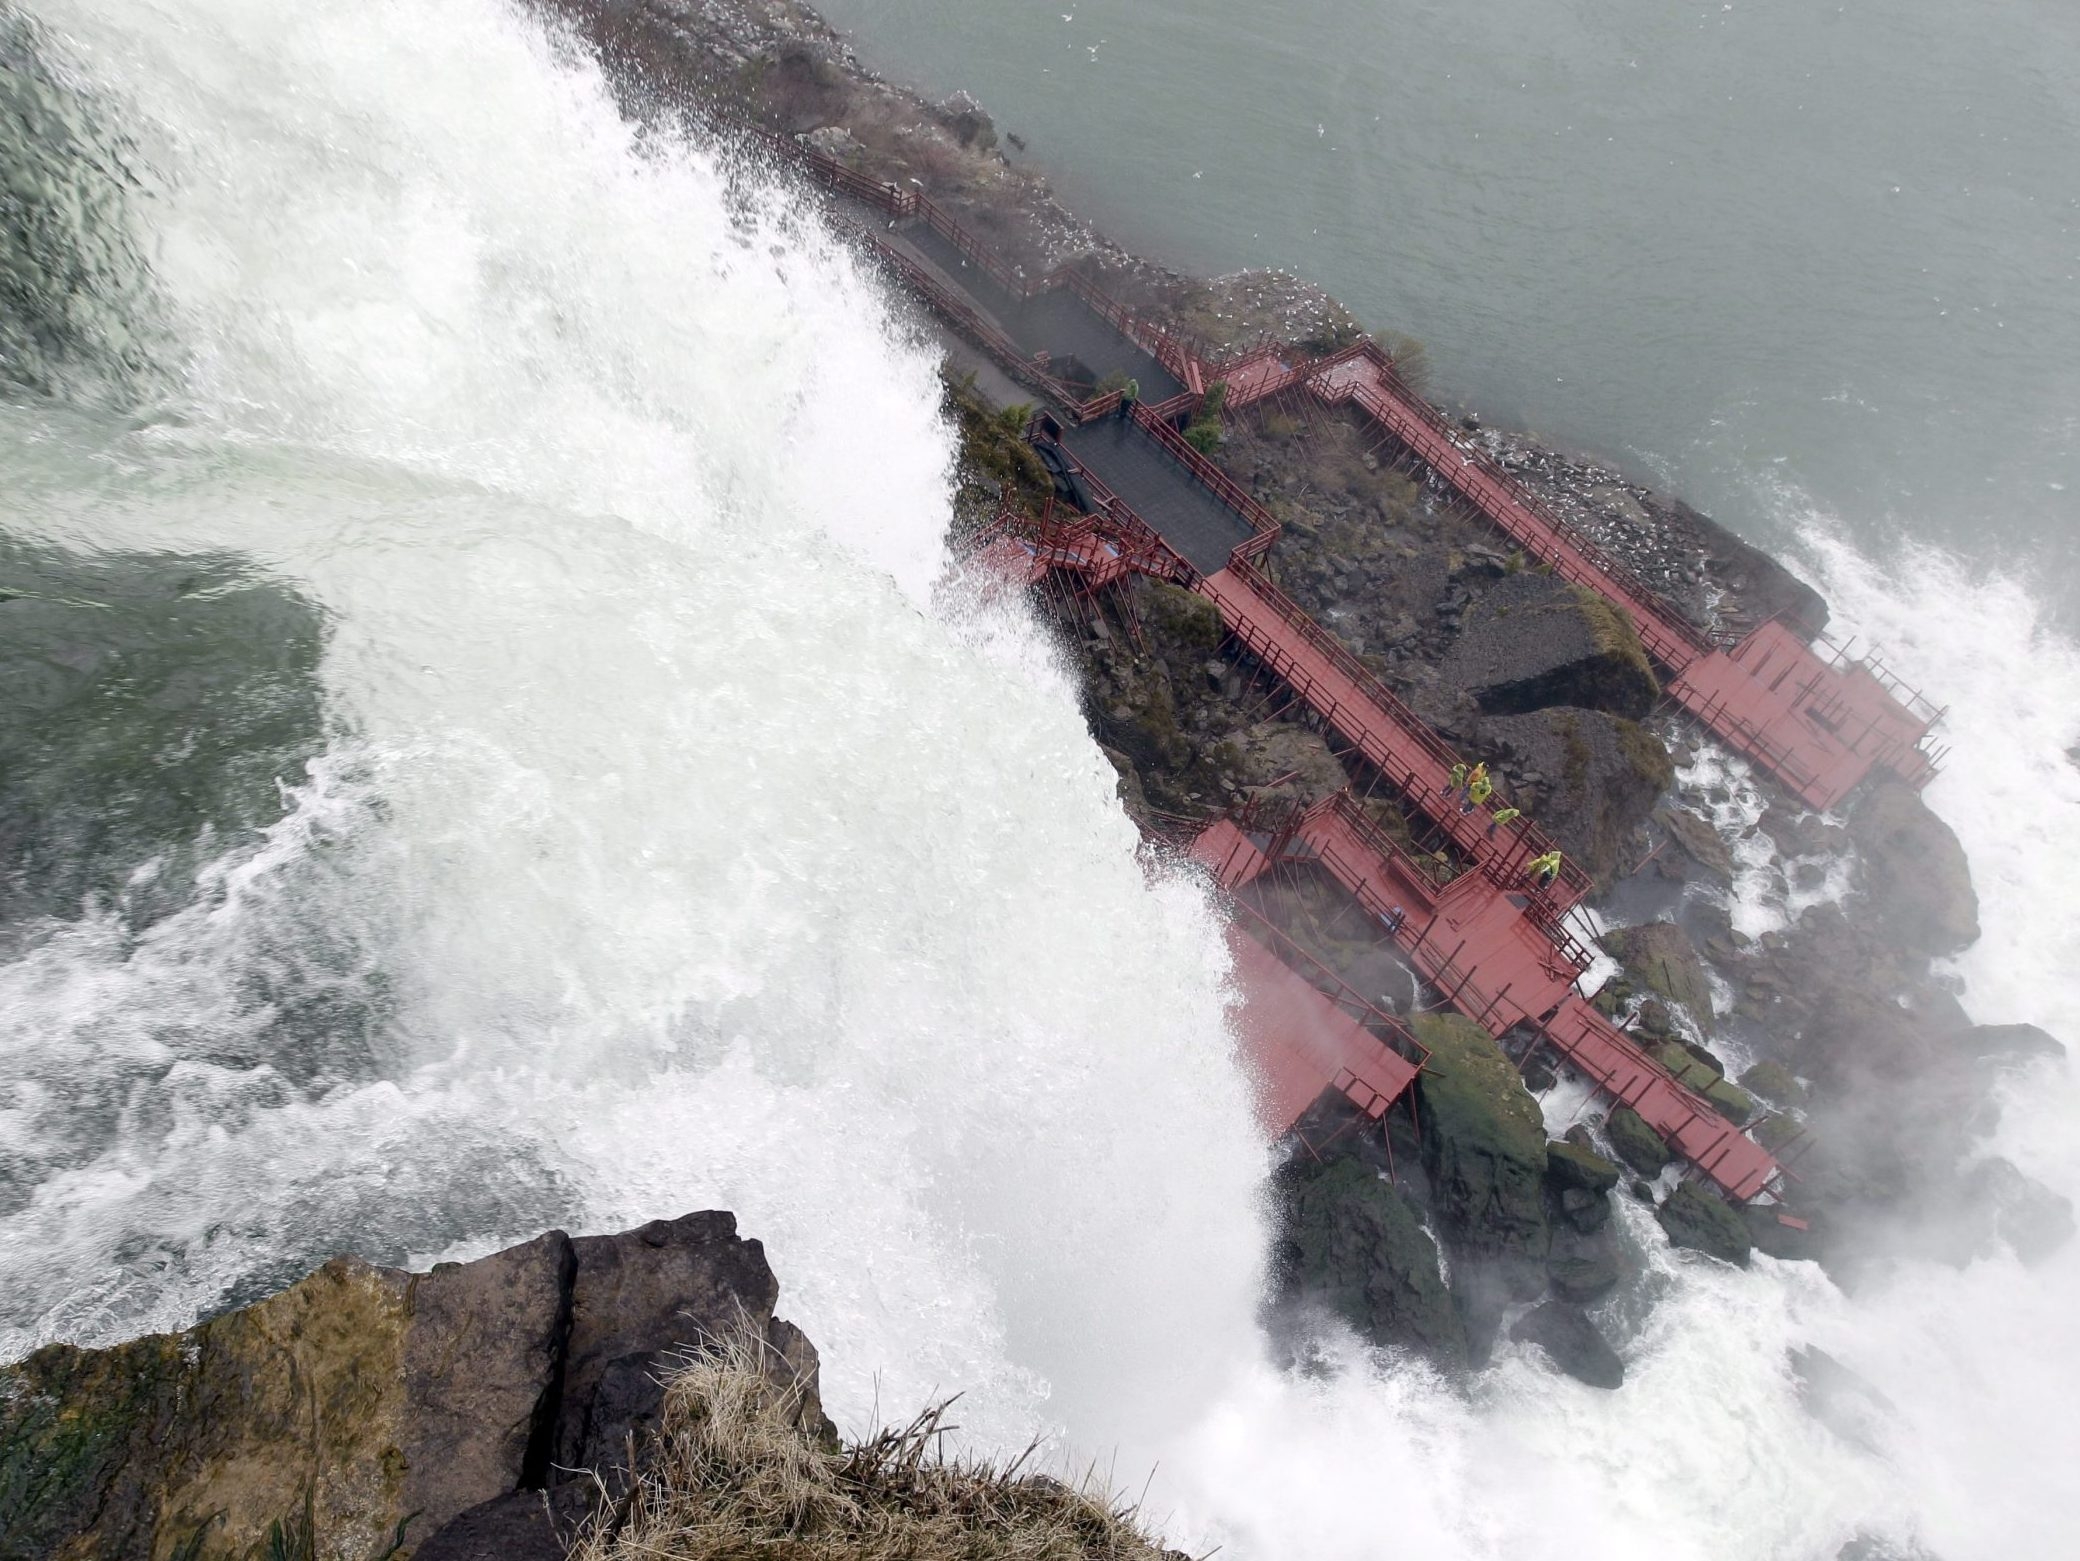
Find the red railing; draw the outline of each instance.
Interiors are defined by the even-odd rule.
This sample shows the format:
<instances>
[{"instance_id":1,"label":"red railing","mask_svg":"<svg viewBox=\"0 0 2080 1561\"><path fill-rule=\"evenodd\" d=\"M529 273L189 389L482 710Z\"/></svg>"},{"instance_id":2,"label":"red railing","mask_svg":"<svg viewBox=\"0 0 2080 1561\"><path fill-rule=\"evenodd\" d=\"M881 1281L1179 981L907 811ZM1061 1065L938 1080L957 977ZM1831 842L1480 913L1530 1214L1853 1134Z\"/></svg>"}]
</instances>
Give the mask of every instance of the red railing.
<instances>
[{"instance_id":1,"label":"red railing","mask_svg":"<svg viewBox=\"0 0 2080 1561\"><path fill-rule=\"evenodd\" d=\"M1378 377L1377 387L1356 381L1337 393L1318 384L1332 360L1326 360L1309 375L1324 400L1352 399L1494 522L1569 580L1620 597L1632 611L1637 626L1650 651L1675 670L1712 648L1712 641L1601 547L1530 492L1482 450L1463 447L1440 411L1406 386L1385 354L1368 341L1333 362L1366 357Z\"/></svg>"},{"instance_id":2,"label":"red railing","mask_svg":"<svg viewBox=\"0 0 2080 1561\"><path fill-rule=\"evenodd\" d=\"M1281 529L1277 518L1239 483L1185 439L1164 417L1141 403L1134 407L1134 418L1139 427L1152 438L1160 449L1249 524L1254 537L1242 546L1250 557L1257 557L1275 541Z\"/></svg>"},{"instance_id":3,"label":"red railing","mask_svg":"<svg viewBox=\"0 0 2080 1561\"><path fill-rule=\"evenodd\" d=\"M1371 670L1249 561L1237 561L1224 571L1355 688L1365 705L1353 709L1317 681L1283 644L1283 636L1261 627L1241 593L1224 589L1217 576L1201 582L1197 589L1214 601L1245 646L1348 740L1500 886L1520 889L1523 863L1553 847L1542 831L1522 819L1511 827L1511 847L1497 851L1486 838L1487 808L1461 814L1448 798L1440 805L1439 783L1460 760L1458 755ZM1434 774L1421 775L1376 731L1382 723L1395 729L1435 765ZM1589 893L1591 882L1572 860L1563 859L1559 898L1571 906Z\"/></svg>"}]
</instances>

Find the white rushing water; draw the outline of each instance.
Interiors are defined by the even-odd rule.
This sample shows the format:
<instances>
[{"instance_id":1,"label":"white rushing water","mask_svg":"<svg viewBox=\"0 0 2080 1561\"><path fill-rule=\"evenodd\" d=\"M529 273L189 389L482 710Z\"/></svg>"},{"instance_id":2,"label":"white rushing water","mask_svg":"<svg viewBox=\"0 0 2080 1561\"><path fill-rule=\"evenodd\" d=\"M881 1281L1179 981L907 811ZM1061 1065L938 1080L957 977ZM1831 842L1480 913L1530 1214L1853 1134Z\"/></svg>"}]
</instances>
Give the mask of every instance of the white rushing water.
<instances>
[{"instance_id":1,"label":"white rushing water","mask_svg":"<svg viewBox=\"0 0 2080 1561\"><path fill-rule=\"evenodd\" d=\"M719 1205L765 1242L845 1425L957 1388L977 1440L1014 1447L1039 1428L1138 1487L1181 1539L1241 1556L1823 1558L1857 1529L1921 1535L1947 1559L2057 1555L2075 1388L2073 1252L2033 1274L1998 1256L1962 1272L1915 1270L1851 1303L1808 1264L1735 1271L1669 1252L1638 1209L1624 1211L1648 1274L1612 1309L1631 1380L1601 1396L1510 1348L1469 1394L1358 1351L1315 1379L1274 1373L1258 1342L1264 1156L1223 1026L1218 929L1195 886L1149 877L1046 639L1015 614L940 596L949 455L927 352L906 341L876 291L783 194L738 192L702 150L631 134L593 73L496 0L282 6L262 0L42 0L52 48L123 122L150 174L131 207L165 325L170 401L142 420L23 401L0 407L10 532L79 548L238 552L324 612L325 755L287 784L283 822L219 855L192 906L137 936L104 907L0 966L1 1148L34 1159L91 1098L107 1129L75 1139L0 1222L1 1356L52 1336L105 1339L190 1318L339 1246L418 1260L491 1247L555 1221L592 1231ZM1912 560L1903 586L1836 552L1823 584L1965 709L1956 729L2014 762L1957 762L1933 792L1980 866L1989 936L1961 967L1979 1016L2059 1022L2074 1006L2071 920L2028 909L2068 903L2079 658L2040 636L2018 586L1941 583L1940 560ZM233 1044L266 1028L251 982L323 951L323 971L381 1015L362 1053L314 1067ZM1783 1352L1810 1341L1870 1375L1899 1407L1859 1449L1801 1413ZM2070 1086L2046 1075L2018 1093L1999 1146L2061 1190L2080 1190Z\"/></svg>"}]
</instances>

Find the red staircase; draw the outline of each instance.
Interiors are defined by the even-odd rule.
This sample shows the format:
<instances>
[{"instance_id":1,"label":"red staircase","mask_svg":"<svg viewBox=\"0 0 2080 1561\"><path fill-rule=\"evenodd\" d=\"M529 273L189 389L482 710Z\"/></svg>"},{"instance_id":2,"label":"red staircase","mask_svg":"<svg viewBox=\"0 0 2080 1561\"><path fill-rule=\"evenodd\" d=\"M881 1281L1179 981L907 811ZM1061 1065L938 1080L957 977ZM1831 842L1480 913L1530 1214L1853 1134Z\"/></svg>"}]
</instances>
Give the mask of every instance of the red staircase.
<instances>
[{"instance_id":1,"label":"red staircase","mask_svg":"<svg viewBox=\"0 0 2080 1561\"><path fill-rule=\"evenodd\" d=\"M1653 1059L1627 1035L1573 990L1587 957L1571 940L1559 941L1527 918L1522 897L1509 894L1481 875L1464 875L1441 888L1373 824L1355 800L1344 792L1317 804L1265 835L1261 844L1232 819L1218 820L1199 835L1192 852L1228 891L1244 888L1281 862L1309 862L1327 871L1377 921L1386 936L1450 1006L1497 1036L1528 1022L1611 1099L1634 1110L1678 1153L1735 1200L1745 1201L1767 1188L1780 1172L1776 1159ZM1395 910L1402 911L1397 932L1385 931Z\"/></svg>"}]
</instances>

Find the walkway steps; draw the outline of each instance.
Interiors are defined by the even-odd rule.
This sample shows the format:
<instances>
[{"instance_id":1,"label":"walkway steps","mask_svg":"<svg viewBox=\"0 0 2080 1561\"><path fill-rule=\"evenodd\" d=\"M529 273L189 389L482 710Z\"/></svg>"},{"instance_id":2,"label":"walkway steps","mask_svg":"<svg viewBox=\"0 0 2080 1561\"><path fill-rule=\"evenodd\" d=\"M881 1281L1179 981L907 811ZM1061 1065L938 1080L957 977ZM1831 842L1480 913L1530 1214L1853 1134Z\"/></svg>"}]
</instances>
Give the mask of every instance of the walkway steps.
<instances>
[{"instance_id":1,"label":"walkway steps","mask_svg":"<svg viewBox=\"0 0 2080 1561\"><path fill-rule=\"evenodd\" d=\"M1169 413L1221 379L1232 410L1301 385L1329 404L1352 402L1514 541L1561 576L1627 608L1649 653L1669 675L1669 693L1706 728L1763 767L1810 807L1832 808L1878 767L1918 787L1934 773L1936 760L1922 745L1940 714L1872 665L1815 645L1784 622L1767 623L1732 648L1721 648L1657 593L1540 501L1481 451L1462 442L1437 409L1402 383L1386 356L1369 340L1312 362L1283 346L1267 346L1218 363L1123 307L1079 273L1065 268L1034 281L1020 275L940 206L920 193L873 182L832 159L776 136L771 143L864 210L893 222L861 222L855 228L931 303L990 350L1021 383L1035 384L1080 419L1111 408L1116 396L1082 401L1035 354L1074 356L1100 374L1115 369L1141 379L1146 416L1153 401ZM1180 528L1181 549L1207 574L1216 531ZM1276 530L1256 524L1247 556L1259 556ZM1213 480L1201 464L1187 469L1209 487L1235 486L1224 474ZM1229 493L1229 506L1253 518Z\"/></svg>"},{"instance_id":2,"label":"walkway steps","mask_svg":"<svg viewBox=\"0 0 2080 1561\"><path fill-rule=\"evenodd\" d=\"M1488 836L1489 810L1462 811L1451 794L1450 773L1458 758L1442 739L1336 639L1254 566L1238 562L1198 582L1196 589L1215 604L1229 630L1245 648L1298 694L1344 741L1393 784L1499 886L1525 887L1525 864L1550 846L1536 826L1521 820ZM1552 888L1534 894L1543 912L1556 919L1587 895L1591 881L1569 862Z\"/></svg>"},{"instance_id":3,"label":"walkway steps","mask_svg":"<svg viewBox=\"0 0 2080 1561\"><path fill-rule=\"evenodd\" d=\"M1606 1017L1578 995L1568 998L1540 1031L1609 1097L1635 1111L1674 1150L1737 1201L1746 1201L1764 1190L1779 1176L1780 1166L1772 1155L1660 1067Z\"/></svg>"},{"instance_id":4,"label":"walkway steps","mask_svg":"<svg viewBox=\"0 0 2080 1561\"><path fill-rule=\"evenodd\" d=\"M1395 934L1380 930L1452 1008L1498 1037L1521 1023L1531 1024L1607 1097L1636 1111L1672 1148L1730 1196L1743 1202L1767 1188L1781 1170L1773 1156L1672 1075L1573 988L1583 961L1555 944L1526 920L1521 900L1470 874L1439 890L1407 855L1385 837L1346 793L1306 809L1286 830L1259 843L1231 820L1219 820L1202 833L1192 852L1230 892L1246 887L1282 861L1310 862L1327 871L1378 922L1397 909L1405 913Z\"/></svg>"},{"instance_id":5,"label":"walkway steps","mask_svg":"<svg viewBox=\"0 0 2080 1561\"><path fill-rule=\"evenodd\" d=\"M1242 999L1235 1023L1256 1087L1259 1118L1266 1131L1276 1137L1289 1130L1326 1089L1335 1088L1369 1117L1377 1120L1413 1083L1419 1067L1380 1041L1235 922L1228 932L1234 979ZM1254 846L1229 823L1230 838L1202 836L1205 851L1232 870L1247 871Z\"/></svg>"},{"instance_id":6,"label":"walkway steps","mask_svg":"<svg viewBox=\"0 0 2080 1561\"><path fill-rule=\"evenodd\" d=\"M1381 924L1396 908L1406 913L1393 940L1427 982L1445 995L1455 1008L1496 1035L1549 1012L1570 993L1583 967L1526 914L1528 896L1499 888L1481 875L1465 874L1440 890L1367 818L1354 800L1341 794L1308 811L1299 826L1294 840Z\"/></svg>"}]
</instances>

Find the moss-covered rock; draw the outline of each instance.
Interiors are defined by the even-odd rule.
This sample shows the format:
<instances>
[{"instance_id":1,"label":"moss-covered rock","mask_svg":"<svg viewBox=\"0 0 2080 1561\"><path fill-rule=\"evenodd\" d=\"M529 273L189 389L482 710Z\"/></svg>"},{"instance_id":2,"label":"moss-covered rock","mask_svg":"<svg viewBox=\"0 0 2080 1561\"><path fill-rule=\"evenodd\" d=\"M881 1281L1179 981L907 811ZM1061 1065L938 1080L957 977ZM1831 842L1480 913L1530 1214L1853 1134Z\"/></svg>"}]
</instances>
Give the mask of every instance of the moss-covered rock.
<instances>
[{"instance_id":1,"label":"moss-covered rock","mask_svg":"<svg viewBox=\"0 0 2080 1561\"><path fill-rule=\"evenodd\" d=\"M1286 1164L1278 1176L1282 1215L1278 1278L1282 1300L1317 1302L1339 1315L1368 1340L1383 1346L1413 1348L1443 1366L1463 1366L1468 1352L1464 1329L1442 1277L1436 1246L1402 1195L1377 1172L1353 1157L1340 1157L1325 1164L1302 1157Z\"/></svg>"},{"instance_id":2,"label":"moss-covered rock","mask_svg":"<svg viewBox=\"0 0 2080 1561\"><path fill-rule=\"evenodd\" d=\"M1672 1157L1667 1145L1639 1115L1629 1107L1619 1106L1612 1111L1606 1121L1605 1130L1613 1148L1625 1163L1645 1177L1656 1176L1667 1166Z\"/></svg>"},{"instance_id":3,"label":"moss-covered rock","mask_svg":"<svg viewBox=\"0 0 2080 1561\"><path fill-rule=\"evenodd\" d=\"M1454 1251L1499 1262L1512 1291L1534 1293L1543 1287L1542 1265L1548 1241L1543 1187L1548 1157L1541 1113L1498 1044L1481 1027L1457 1015L1429 1014L1415 1019L1418 1036L1432 1055L1418 1079L1423 1162L1430 1181L1432 1213Z\"/></svg>"},{"instance_id":4,"label":"moss-covered rock","mask_svg":"<svg viewBox=\"0 0 2080 1561\"><path fill-rule=\"evenodd\" d=\"M1620 1174L1618 1166L1586 1145L1563 1140L1548 1142L1546 1178L1549 1184L1557 1189L1575 1188L1599 1195L1607 1193L1616 1187Z\"/></svg>"},{"instance_id":5,"label":"moss-covered rock","mask_svg":"<svg viewBox=\"0 0 2080 1561\"><path fill-rule=\"evenodd\" d=\"M1706 1100L1718 1113L1737 1126L1744 1126L1752 1117L1756 1109L1754 1100L1745 1090L1722 1077L1717 1079L1700 1092Z\"/></svg>"},{"instance_id":6,"label":"moss-covered rock","mask_svg":"<svg viewBox=\"0 0 2080 1561\"><path fill-rule=\"evenodd\" d=\"M1710 983L1699 956L1682 929L1671 922L1659 921L1608 931L1601 940L1606 950L1619 960L1636 987L1651 991L1665 1001L1681 1005L1701 1028L1708 1032L1713 1022Z\"/></svg>"},{"instance_id":7,"label":"moss-covered rock","mask_svg":"<svg viewBox=\"0 0 2080 1561\"><path fill-rule=\"evenodd\" d=\"M1753 1240L1740 1212L1720 1199L1700 1191L1693 1183L1681 1183L1663 1202L1655 1215L1673 1245L1694 1249L1741 1267L1747 1267Z\"/></svg>"},{"instance_id":8,"label":"moss-covered rock","mask_svg":"<svg viewBox=\"0 0 2080 1561\"><path fill-rule=\"evenodd\" d=\"M422 1538L460 1511L518 1486L526 1453L551 1393L559 1334L568 1319L569 1240L560 1233L505 1254L496 1273L453 1266L422 1278L343 1257L288 1290L180 1336L148 1337L103 1353L51 1345L0 1375L0 1504L11 1514L0 1556L146 1557L199 1540L203 1557L246 1555L264 1544L271 1525L310 1513L318 1558L358 1561L380 1554L400 1523L417 1514L411 1538Z\"/></svg>"},{"instance_id":9,"label":"moss-covered rock","mask_svg":"<svg viewBox=\"0 0 2080 1561\"><path fill-rule=\"evenodd\" d=\"M1772 1060L1764 1060L1751 1067L1740 1076L1740 1083L1749 1092L1781 1107L1803 1105L1809 1093L1787 1067Z\"/></svg>"},{"instance_id":10,"label":"moss-covered rock","mask_svg":"<svg viewBox=\"0 0 2080 1561\"><path fill-rule=\"evenodd\" d=\"M741 1334L812 1436L831 1436L816 1389L817 1355L801 1332L772 1314L779 1290L759 1243L738 1237L733 1216L710 1210L618 1235L570 1239L561 1231L473 1262L411 1274L341 1257L282 1293L177 1335L152 1336L102 1351L54 1344L0 1371L0 1561L248 1561L273 1554L324 1561L483 1553L456 1549L440 1531L525 1487L539 1509L543 1486L626 1488L625 1449L654 1427L672 1352Z\"/></svg>"},{"instance_id":11,"label":"moss-covered rock","mask_svg":"<svg viewBox=\"0 0 2080 1561\"><path fill-rule=\"evenodd\" d=\"M1220 647L1225 632L1218 610L1212 602L1199 594L1165 582L1151 580L1142 585L1141 608L1152 626L1168 640L1208 655Z\"/></svg>"}]
</instances>

